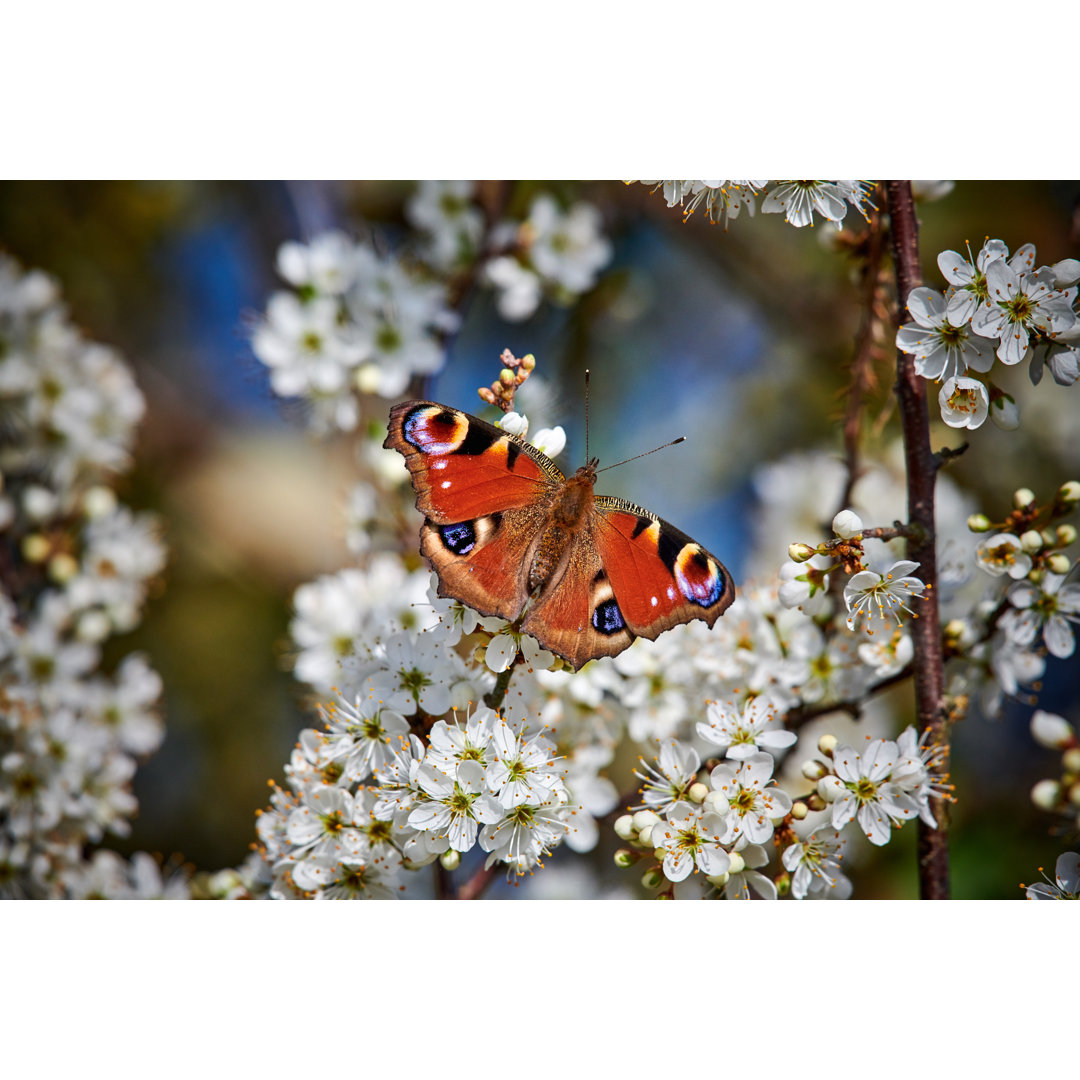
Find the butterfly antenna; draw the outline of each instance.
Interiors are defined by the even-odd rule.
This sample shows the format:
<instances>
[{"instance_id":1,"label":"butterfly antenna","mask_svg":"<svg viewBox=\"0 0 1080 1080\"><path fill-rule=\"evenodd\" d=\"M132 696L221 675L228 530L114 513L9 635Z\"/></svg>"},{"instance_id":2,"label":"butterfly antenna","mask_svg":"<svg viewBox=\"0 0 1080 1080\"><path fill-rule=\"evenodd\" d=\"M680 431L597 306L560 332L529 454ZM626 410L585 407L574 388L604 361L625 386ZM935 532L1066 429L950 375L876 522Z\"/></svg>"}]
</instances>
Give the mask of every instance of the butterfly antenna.
<instances>
[{"instance_id":1,"label":"butterfly antenna","mask_svg":"<svg viewBox=\"0 0 1080 1080\"><path fill-rule=\"evenodd\" d=\"M585 459L588 463L589 459L589 392L590 374L589 369L585 369L585 415L586 437L586 452Z\"/></svg>"},{"instance_id":2,"label":"butterfly antenna","mask_svg":"<svg viewBox=\"0 0 1080 1080\"><path fill-rule=\"evenodd\" d=\"M649 455L663 449L680 443L687 440L684 435L649 451L648 451L623 460L598 471L598 473L611 469L626 463Z\"/></svg>"}]
</instances>

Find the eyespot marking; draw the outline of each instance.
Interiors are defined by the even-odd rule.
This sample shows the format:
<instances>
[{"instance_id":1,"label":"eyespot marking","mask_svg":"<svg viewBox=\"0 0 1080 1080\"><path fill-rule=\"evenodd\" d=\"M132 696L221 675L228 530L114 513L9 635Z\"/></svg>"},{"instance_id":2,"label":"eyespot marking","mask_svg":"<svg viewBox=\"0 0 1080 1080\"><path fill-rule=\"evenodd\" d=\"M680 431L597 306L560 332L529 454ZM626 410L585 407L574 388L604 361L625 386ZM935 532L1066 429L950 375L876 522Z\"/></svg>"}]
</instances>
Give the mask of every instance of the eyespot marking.
<instances>
[{"instance_id":1,"label":"eyespot marking","mask_svg":"<svg viewBox=\"0 0 1080 1080\"><path fill-rule=\"evenodd\" d=\"M476 545L476 533L471 522L462 522L453 524L437 526L439 534L445 547L456 555L465 555Z\"/></svg>"},{"instance_id":2,"label":"eyespot marking","mask_svg":"<svg viewBox=\"0 0 1080 1080\"><path fill-rule=\"evenodd\" d=\"M405 417L402 426L404 440L426 454L445 455L458 451L468 436L470 425L465 415L435 406L418 406Z\"/></svg>"},{"instance_id":3,"label":"eyespot marking","mask_svg":"<svg viewBox=\"0 0 1080 1080\"><path fill-rule=\"evenodd\" d=\"M609 636L618 633L627 627L617 604L614 599L607 599L598 604L592 615L592 625L600 633Z\"/></svg>"},{"instance_id":4,"label":"eyespot marking","mask_svg":"<svg viewBox=\"0 0 1080 1080\"><path fill-rule=\"evenodd\" d=\"M720 599L724 589L724 578L718 566L694 543L688 543L683 546L674 560L674 575L680 591L686 600L704 607L710 607Z\"/></svg>"}]
</instances>

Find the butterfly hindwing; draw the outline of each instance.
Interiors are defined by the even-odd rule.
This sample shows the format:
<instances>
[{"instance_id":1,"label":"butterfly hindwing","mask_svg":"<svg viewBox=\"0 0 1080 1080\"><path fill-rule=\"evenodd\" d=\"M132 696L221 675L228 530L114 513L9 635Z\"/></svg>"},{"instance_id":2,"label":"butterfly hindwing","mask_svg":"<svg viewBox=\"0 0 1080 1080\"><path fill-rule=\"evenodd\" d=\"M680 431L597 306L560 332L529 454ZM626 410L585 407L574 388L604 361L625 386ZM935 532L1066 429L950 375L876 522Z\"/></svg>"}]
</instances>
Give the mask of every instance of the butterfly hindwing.
<instances>
[{"instance_id":1,"label":"butterfly hindwing","mask_svg":"<svg viewBox=\"0 0 1080 1080\"><path fill-rule=\"evenodd\" d=\"M564 479L555 465L539 451L482 420L433 402L411 401L398 405L391 411L389 433L383 446L401 451L412 476L417 508L427 517L444 524L471 521L485 515L534 504L539 494Z\"/></svg>"},{"instance_id":2,"label":"butterfly hindwing","mask_svg":"<svg viewBox=\"0 0 1080 1080\"><path fill-rule=\"evenodd\" d=\"M536 638L543 647L567 660L576 670L592 659L602 656L615 656L631 644L635 635L627 626L619 610L598 551L586 535L580 535L570 544L562 572L538 597L523 621L522 630Z\"/></svg>"},{"instance_id":3,"label":"butterfly hindwing","mask_svg":"<svg viewBox=\"0 0 1080 1080\"><path fill-rule=\"evenodd\" d=\"M734 600L734 583L723 564L680 530L640 508L615 497L596 496L595 504L598 513L594 539L621 615L633 635L655 639L663 630L699 618L711 626Z\"/></svg>"},{"instance_id":4,"label":"butterfly hindwing","mask_svg":"<svg viewBox=\"0 0 1080 1080\"><path fill-rule=\"evenodd\" d=\"M482 516L471 521L441 524L428 517L421 530L421 552L429 561L439 580L438 595L459 600L483 614L513 620L520 615L528 596L527 586L529 559L525 557L538 540L546 512L532 507L523 507Z\"/></svg>"}]
</instances>

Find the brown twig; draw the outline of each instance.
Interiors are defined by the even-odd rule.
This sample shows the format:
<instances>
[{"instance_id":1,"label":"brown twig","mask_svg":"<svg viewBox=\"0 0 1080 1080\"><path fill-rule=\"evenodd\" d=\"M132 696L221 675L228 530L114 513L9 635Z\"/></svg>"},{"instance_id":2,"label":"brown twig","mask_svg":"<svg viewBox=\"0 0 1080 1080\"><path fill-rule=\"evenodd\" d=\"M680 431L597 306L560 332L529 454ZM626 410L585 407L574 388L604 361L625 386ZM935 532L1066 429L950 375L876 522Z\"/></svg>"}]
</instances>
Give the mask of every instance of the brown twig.
<instances>
[{"instance_id":1,"label":"brown twig","mask_svg":"<svg viewBox=\"0 0 1080 1080\"><path fill-rule=\"evenodd\" d=\"M908 538L908 557L919 564L919 578L929 587L923 598L919 619L912 623L916 704L918 727L929 730L931 743L948 753L948 728L943 708L944 668L938 599L934 511L937 462L931 450L925 380L916 373L912 357L898 349L896 391L900 409L904 442L908 498L908 521L917 531ZM910 292L919 284L918 227L910 181L887 181L885 187L891 223L890 231L897 284L897 322L902 321ZM949 895L947 804L941 799L931 798L931 809L938 826L933 830L920 821L918 845L920 896L925 899L947 899Z\"/></svg>"},{"instance_id":2,"label":"brown twig","mask_svg":"<svg viewBox=\"0 0 1080 1080\"><path fill-rule=\"evenodd\" d=\"M845 485L837 511L850 507L854 487L861 474L859 458L863 411L866 395L875 381L873 369L875 332L881 320L881 274L887 232L880 213L875 211L872 215L866 239L864 260L862 268L862 320L855 340L855 353L851 366L851 381L848 389L844 422L845 463L847 472Z\"/></svg>"},{"instance_id":3,"label":"brown twig","mask_svg":"<svg viewBox=\"0 0 1080 1080\"><path fill-rule=\"evenodd\" d=\"M484 892L490 884L496 874L496 865L489 868L481 868L466 882L459 889L456 898L460 900L471 900L480 899Z\"/></svg>"}]
</instances>

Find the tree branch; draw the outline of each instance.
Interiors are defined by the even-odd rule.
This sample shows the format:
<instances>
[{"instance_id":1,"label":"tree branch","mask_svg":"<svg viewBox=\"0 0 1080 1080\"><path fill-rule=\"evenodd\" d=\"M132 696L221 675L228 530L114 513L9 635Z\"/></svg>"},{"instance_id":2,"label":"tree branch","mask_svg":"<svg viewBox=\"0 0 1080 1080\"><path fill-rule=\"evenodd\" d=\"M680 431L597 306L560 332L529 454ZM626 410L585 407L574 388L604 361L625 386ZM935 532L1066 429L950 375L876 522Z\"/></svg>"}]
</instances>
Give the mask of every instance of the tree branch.
<instances>
[{"instance_id":1,"label":"tree branch","mask_svg":"<svg viewBox=\"0 0 1080 1080\"><path fill-rule=\"evenodd\" d=\"M916 373L912 357L898 349L896 392L900 407L905 453L908 496L908 522L920 530L908 539L908 558L919 563L919 578L929 587L921 602L920 617L912 623L916 704L919 728L929 730L931 742L948 753L948 728L943 708L944 688L944 665L938 599L934 511L937 462L931 450L925 380ZM886 181L886 194L891 223L891 237L897 284L897 323L901 323L910 291L919 284L918 229L910 181ZM947 899L949 895L947 804L941 799L931 798L931 807L938 829L930 829L920 820L918 846L920 894L923 899Z\"/></svg>"}]
</instances>

